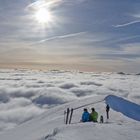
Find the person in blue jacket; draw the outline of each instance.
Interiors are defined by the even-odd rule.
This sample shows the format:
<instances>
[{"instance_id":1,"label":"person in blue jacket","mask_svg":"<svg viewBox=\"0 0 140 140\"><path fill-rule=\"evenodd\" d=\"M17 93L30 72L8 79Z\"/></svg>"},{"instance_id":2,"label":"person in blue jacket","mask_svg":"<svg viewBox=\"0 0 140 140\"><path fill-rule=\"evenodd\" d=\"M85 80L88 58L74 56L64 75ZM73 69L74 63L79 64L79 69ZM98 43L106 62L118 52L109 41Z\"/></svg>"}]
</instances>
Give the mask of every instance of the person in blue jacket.
<instances>
[{"instance_id":1,"label":"person in blue jacket","mask_svg":"<svg viewBox=\"0 0 140 140\"><path fill-rule=\"evenodd\" d=\"M80 121L84 122L88 122L90 118L90 115L87 109L88 108L84 108L84 111L82 115L82 120Z\"/></svg>"}]
</instances>

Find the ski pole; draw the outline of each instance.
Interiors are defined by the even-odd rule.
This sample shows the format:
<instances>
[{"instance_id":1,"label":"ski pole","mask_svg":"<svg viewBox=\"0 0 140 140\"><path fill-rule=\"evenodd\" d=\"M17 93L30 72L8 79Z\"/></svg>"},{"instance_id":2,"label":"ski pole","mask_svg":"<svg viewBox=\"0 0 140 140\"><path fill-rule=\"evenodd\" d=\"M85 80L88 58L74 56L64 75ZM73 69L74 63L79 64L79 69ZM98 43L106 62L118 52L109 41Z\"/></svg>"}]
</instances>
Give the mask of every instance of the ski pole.
<instances>
[{"instance_id":1,"label":"ski pole","mask_svg":"<svg viewBox=\"0 0 140 140\"><path fill-rule=\"evenodd\" d=\"M73 109L72 107L70 115L69 124L71 123L73 113Z\"/></svg>"},{"instance_id":2,"label":"ski pole","mask_svg":"<svg viewBox=\"0 0 140 140\"><path fill-rule=\"evenodd\" d=\"M66 123L66 118L65 117L66 111L64 111L64 123Z\"/></svg>"},{"instance_id":3,"label":"ski pole","mask_svg":"<svg viewBox=\"0 0 140 140\"><path fill-rule=\"evenodd\" d=\"M66 124L68 124L68 122L70 110L71 109L67 108L67 112L65 113L67 113L66 118Z\"/></svg>"}]
</instances>

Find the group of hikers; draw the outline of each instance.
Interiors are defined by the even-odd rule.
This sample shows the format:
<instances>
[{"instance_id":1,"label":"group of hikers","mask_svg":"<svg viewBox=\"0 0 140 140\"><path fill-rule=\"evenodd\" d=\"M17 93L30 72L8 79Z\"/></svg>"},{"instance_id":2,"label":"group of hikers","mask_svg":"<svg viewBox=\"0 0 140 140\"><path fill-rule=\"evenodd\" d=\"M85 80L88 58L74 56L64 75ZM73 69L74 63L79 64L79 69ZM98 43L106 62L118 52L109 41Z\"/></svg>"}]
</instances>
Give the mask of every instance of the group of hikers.
<instances>
[{"instance_id":1,"label":"group of hikers","mask_svg":"<svg viewBox=\"0 0 140 140\"><path fill-rule=\"evenodd\" d=\"M88 108L84 108L84 112L83 112L81 121L83 122L87 122L92 121L93 122L97 122L98 117L98 113L96 112L94 108L91 108L92 112L90 114L87 109Z\"/></svg>"},{"instance_id":2,"label":"group of hikers","mask_svg":"<svg viewBox=\"0 0 140 140\"><path fill-rule=\"evenodd\" d=\"M84 122L98 122L98 114L95 110L95 108L91 108L91 113L89 113L87 108L84 108L84 111L82 115L81 121ZM109 119L109 105L106 106L107 119ZM100 118L100 122L103 123L103 117L101 114Z\"/></svg>"},{"instance_id":3,"label":"group of hikers","mask_svg":"<svg viewBox=\"0 0 140 140\"><path fill-rule=\"evenodd\" d=\"M82 111L84 111L81 118L81 122L98 122L98 116L99 116L97 112L96 113L95 108L91 108L91 113L89 113L87 108L83 108L85 109ZM75 109L71 108L72 109L67 108L67 111L64 111L64 120L65 124L70 124L72 119L74 109L75 110L80 108L82 107L79 107ZM106 107L106 113L107 121L109 118L109 112L110 108L108 104ZM104 123L104 119L102 115L100 117L100 123ZM66 117L65 115L66 113Z\"/></svg>"}]
</instances>

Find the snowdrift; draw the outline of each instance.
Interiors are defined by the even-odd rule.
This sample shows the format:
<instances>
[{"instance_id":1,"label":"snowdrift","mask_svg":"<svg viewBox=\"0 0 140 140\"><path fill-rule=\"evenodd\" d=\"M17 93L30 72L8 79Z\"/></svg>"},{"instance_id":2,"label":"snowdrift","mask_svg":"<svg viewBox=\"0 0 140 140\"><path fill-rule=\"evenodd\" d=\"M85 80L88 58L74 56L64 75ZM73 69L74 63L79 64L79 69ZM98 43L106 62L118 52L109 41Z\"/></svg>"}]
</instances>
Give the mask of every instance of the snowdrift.
<instances>
[{"instance_id":1,"label":"snowdrift","mask_svg":"<svg viewBox=\"0 0 140 140\"><path fill-rule=\"evenodd\" d=\"M110 107L114 110L118 112L120 112L128 117L138 121L140 121L140 105L134 103L124 99L120 97L118 97L114 95L110 95L106 97L105 100L107 104L109 104Z\"/></svg>"}]
</instances>

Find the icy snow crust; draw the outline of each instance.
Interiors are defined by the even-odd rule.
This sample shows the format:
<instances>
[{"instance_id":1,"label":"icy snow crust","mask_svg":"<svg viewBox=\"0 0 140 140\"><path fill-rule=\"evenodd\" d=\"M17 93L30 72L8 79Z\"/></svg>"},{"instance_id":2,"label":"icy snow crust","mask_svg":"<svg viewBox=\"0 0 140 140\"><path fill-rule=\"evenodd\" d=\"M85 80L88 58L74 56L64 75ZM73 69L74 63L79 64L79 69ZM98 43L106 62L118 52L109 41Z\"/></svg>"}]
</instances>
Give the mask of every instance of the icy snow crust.
<instances>
[{"instance_id":1,"label":"icy snow crust","mask_svg":"<svg viewBox=\"0 0 140 140\"><path fill-rule=\"evenodd\" d=\"M64 125L64 112L67 107L76 108L85 104L96 102L102 100L109 95L116 95L124 98L135 103L140 104L140 76L133 74L129 75L113 73L92 73L64 71L51 71L47 72L41 71L17 70L0 70L0 132L0 140L45 140L45 138L48 140L94 140L92 139L99 140L103 139L112 140L121 140L119 139L128 140L139 140L140 136L140 122L134 120L125 116L121 113L110 109L110 120L106 123L102 124L98 123L79 123L83 109L83 108L74 111L72 120L72 124L68 125ZM106 122L105 102L101 102L99 103L87 106L89 112L91 107L95 107L99 115L103 115ZM113 106L115 107L113 102L111 107L114 109Z\"/></svg>"}]
</instances>

